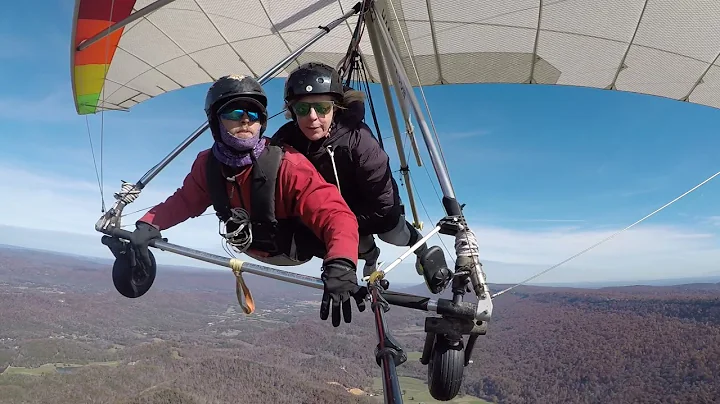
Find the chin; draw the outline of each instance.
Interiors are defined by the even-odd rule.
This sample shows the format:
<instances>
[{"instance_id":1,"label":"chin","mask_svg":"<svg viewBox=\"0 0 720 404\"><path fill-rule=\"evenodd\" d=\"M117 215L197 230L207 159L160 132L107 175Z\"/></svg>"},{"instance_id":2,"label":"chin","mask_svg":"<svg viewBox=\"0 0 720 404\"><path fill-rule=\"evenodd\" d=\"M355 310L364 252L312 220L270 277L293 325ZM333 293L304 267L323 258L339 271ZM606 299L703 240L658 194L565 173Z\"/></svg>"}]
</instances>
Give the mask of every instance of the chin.
<instances>
[{"instance_id":1,"label":"chin","mask_svg":"<svg viewBox=\"0 0 720 404\"><path fill-rule=\"evenodd\" d=\"M309 133L308 132L304 132L305 135L309 140L314 141L318 140L324 137L324 132L320 129Z\"/></svg>"}]
</instances>

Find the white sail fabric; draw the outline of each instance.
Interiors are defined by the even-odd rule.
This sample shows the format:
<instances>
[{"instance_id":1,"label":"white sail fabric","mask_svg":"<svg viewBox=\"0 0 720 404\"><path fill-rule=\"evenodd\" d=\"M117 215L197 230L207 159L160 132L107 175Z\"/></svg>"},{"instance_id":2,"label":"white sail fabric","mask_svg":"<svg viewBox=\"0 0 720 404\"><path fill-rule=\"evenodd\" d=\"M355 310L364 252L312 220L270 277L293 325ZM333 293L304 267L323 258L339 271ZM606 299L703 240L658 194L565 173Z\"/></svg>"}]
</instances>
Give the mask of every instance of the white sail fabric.
<instances>
[{"instance_id":1,"label":"white sail fabric","mask_svg":"<svg viewBox=\"0 0 720 404\"><path fill-rule=\"evenodd\" d=\"M464 83L520 83L581 86L649 94L720 108L720 1L658 0L383 0L375 5L385 18L411 83L425 86ZM355 0L177 0L124 27L103 82L98 108L125 109L165 92L212 81L225 74L241 74L259 76L318 32L318 28L341 16L356 4ZM335 66L345 54L358 16L354 16L321 39L277 76L284 76L300 63L317 60ZM362 38L361 47L372 81L379 82L367 29ZM153 0L136 0L133 11L146 7ZM75 72L76 90L82 74Z\"/></svg>"}]
</instances>

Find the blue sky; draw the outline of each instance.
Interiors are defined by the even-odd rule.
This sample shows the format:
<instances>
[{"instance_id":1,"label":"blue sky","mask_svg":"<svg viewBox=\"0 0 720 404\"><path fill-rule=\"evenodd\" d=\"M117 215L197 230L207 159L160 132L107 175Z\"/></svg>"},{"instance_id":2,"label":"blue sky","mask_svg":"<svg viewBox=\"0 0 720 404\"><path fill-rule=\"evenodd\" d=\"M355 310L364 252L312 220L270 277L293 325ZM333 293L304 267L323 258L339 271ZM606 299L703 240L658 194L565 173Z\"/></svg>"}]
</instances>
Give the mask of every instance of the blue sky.
<instances>
[{"instance_id":1,"label":"blue sky","mask_svg":"<svg viewBox=\"0 0 720 404\"><path fill-rule=\"evenodd\" d=\"M455 188L478 237L490 281L517 282L578 252L658 208L719 170L716 158L720 137L715 136L720 110L648 96L591 89L524 85L456 85L424 88ZM73 1L48 0L42 8L22 2L11 3L0 18L0 227L0 243L35 246L75 253L111 257L92 227L100 214L100 197L85 118L75 114L70 83L69 50ZM718 238L720 184L716 179L635 228L540 278L536 282L602 280L630 280L720 274ZM207 84L162 95L137 106L130 113L114 112L104 114L103 180L108 207L122 180L134 182L204 120L203 105ZM197 153L211 145L209 133L204 135L157 177L126 212L148 207L163 200L180 185ZM421 219L427 224L437 221L442 215L437 181L422 140L418 138L424 167L417 167L406 143ZM164 233L173 242L222 254L215 220L211 215L186 222ZM398 162L380 88L371 86L386 147L397 170ZM281 111L282 78L267 84L271 114ZM101 115L87 117L98 164ZM205 266L196 261L160 252L161 262ZM407 282L418 281L410 266L402 266L392 276ZM384 259L391 262L402 250L382 244ZM286 121L281 115L270 122L269 135ZM318 273L316 262L300 271ZM444 245L452 248L452 240L443 236ZM139 214L129 215L130 224Z\"/></svg>"}]
</instances>

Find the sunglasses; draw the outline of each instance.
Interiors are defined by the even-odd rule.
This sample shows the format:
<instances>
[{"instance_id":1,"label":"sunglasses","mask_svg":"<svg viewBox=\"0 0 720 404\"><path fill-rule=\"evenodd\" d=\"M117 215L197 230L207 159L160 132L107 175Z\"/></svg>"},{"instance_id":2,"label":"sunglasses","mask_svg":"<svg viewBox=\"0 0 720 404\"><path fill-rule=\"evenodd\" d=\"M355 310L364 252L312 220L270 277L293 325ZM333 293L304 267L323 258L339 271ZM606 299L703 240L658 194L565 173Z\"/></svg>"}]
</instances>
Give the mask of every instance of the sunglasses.
<instances>
[{"instance_id":1,"label":"sunglasses","mask_svg":"<svg viewBox=\"0 0 720 404\"><path fill-rule=\"evenodd\" d=\"M327 114L332 108L335 102L331 101L321 101L319 102L297 102L291 106L295 113L299 116L305 116L309 114L311 108L315 110L317 114L323 116Z\"/></svg>"},{"instance_id":2,"label":"sunglasses","mask_svg":"<svg viewBox=\"0 0 720 404\"><path fill-rule=\"evenodd\" d=\"M260 120L260 113L256 111L253 111L245 109L233 109L235 110L224 111L219 114L222 119L236 121L240 121L245 113L247 115L249 120L253 122Z\"/></svg>"}]
</instances>

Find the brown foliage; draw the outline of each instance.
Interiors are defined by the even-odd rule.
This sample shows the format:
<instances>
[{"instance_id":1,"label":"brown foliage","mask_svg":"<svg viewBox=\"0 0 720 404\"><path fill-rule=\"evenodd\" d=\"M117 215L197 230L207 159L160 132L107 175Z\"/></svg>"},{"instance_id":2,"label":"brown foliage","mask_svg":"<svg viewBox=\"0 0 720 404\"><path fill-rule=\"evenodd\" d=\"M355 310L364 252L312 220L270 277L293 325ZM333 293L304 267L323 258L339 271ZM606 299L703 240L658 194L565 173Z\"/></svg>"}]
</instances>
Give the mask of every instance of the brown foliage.
<instances>
[{"instance_id":1,"label":"brown foliage","mask_svg":"<svg viewBox=\"0 0 720 404\"><path fill-rule=\"evenodd\" d=\"M96 361L119 361L118 365L89 365L42 376L0 376L0 402L59 403L109 402L118 404L211 403L287 403L374 402L370 397L349 394L345 388L367 389L380 372L373 355L377 341L370 311L353 314L353 323L336 328L319 319L317 306L302 301L320 301L318 291L285 285L257 277L248 277L259 311L246 317L237 308L231 274L163 270L151 292L139 299L127 299L116 294L109 276L109 265L63 257L56 260L42 254L0 253L0 370L9 365L29 367L58 362L85 364ZM463 392L504 403L549 402L596 403L603 402L670 403L720 403L720 288L716 285L689 285L680 287L637 287L594 290L522 287L497 299L488 334L479 338L473 357L474 363L465 369ZM391 330L407 352L422 350L424 313L394 306L386 315ZM412 359L398 368L398 374L426 379L427 368Z\"/></svg>"},{"instance_id":2,"label":"brown foliage","mask_svg":"<svg viewBox=\"0 0 720 404\"><path fill-rule=\"evenodd\" d=\"M189 395L185 393L173 389L161 388L147 393L129 400L124 400L117 403L118 404L197 404L197 401Z\"/></svg>"}]
</instances>

